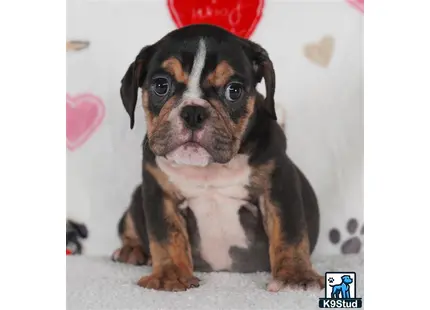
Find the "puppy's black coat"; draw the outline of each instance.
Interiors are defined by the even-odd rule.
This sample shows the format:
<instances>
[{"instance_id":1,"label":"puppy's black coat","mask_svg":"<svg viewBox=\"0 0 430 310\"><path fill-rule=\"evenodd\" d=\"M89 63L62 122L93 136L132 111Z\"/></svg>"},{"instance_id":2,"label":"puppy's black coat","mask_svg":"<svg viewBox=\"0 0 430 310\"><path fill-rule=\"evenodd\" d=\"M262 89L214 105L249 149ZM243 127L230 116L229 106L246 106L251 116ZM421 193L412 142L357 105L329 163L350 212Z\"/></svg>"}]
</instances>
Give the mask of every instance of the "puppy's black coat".
<instances>
[{"instance_id":1,"label":"puppy's black coat","mask_svg":"<svg viewBox=\"0 0 430 310\"><path fill-rule=\"evenodd\" d=\"M289 158L286 154L286 137L281 127L264 113L262 113L256 117L255 123L243 143L240 153L251 154L249 161L250 165L258 165L266 163L270 160L275 159L277 168L273 174L271 184L278 185L272 193L274 201L282 201L281 206L285 206L280 217L282 220L290 242L296 242L300 239L302 230L308 230L310 253L314 250L319 234L319 210L316 196L308 180L301 171ZM260 210L256 217L245 209L241 209L240 214L241 222L245 230L249 231L254 241L253 246L248 250L232 248L231 253L234 258L234 264L231 271L240 272L270 271L267 234L264 232ZM142 192L142 184L134 190L128 210L131 214L140 239L145 250L145 254L149 256L149 244L142 196L145 192L146 199L156 205L162 196L161 189L150 175L146 175L145 184L147 190ZM191 243L195 270L200 271L212 271L212 268L199 256L199 235L193 213L189 210L180 214L186 219ZM162 241L167 239L166 228L162 225L151 225L153 234ZM144 162L155 164L155 156L149 148L145 138L143 145ZM118 227L118 232L120 236L125 232L123 214ZM258 205L257 197L250 197L250 201ZM153 220L149 219L150 223L156 221L160 215L156 214Z\"/></svg>"},{"instance_id":2,"label":"puppy's black coat","mask_svg":"<svg viewBox=\"0 0 430 310\"><path fill-rule=\"evenodd\" d=\"M153 274L140 280L139 285L149 288L169 290L183 290L198 284L191 271L228 270L242 272L271 271L274 279L269 286L272 291L287 285L311 286L315 285L323 287L322 278L312 268L310 256L317 242L319 230L319 213L316 195L305 176L286 154L287 146L285 134L277 122L274 104L275 73L268 54L262 47L250 41L235 36L220 28L207 25L194 25L171 32L154 45L144 47L129 68L122 81L121 96L133 127L138 87L143 89L143 105L148 125L148 130L143 141L142 182L133 193L131 204L118 225L118 229L124 245L119 254L125 247L131 255L115 255L125 262L136 261L130 247L138 247L142 257L152 257ZM182 156L198 156L192 153L199 153L198 160L208 160L207 168L190 168L190 171L201 171L205 173L206 169L224 169L232 162L245 158L247 163L239 165L239 171L249 171L249 182L243 185L246 195L234 198L232 204L242 201L237 210L238 221L246 237L247 246L231 246L228 253L232 264L218 265L211 263L203 249L202 229L215 229L198 226L198 211L206 206L191 206L194 194L189 194L183 182L174 181L178 176L168 169L177 169L171 162ZM187 106L198 106L206 115L198 127L185 126L187 121L181 114ZM260 95L254 87L265 77L266 97ZM242 190L232 187L233 195L243 194ZM232 199L228 195L219 199ZM198 67L201 61L204 67Z\"/></svg>"}]
</instances>

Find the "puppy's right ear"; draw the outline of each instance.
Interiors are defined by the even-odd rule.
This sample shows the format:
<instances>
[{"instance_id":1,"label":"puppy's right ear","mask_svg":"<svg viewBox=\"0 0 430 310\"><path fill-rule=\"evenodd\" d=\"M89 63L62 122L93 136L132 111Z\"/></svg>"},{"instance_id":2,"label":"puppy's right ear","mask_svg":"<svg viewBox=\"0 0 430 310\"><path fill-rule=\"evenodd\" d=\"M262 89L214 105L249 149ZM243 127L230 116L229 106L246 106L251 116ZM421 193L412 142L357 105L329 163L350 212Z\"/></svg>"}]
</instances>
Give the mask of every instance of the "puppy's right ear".
<instances>
[{"instance_id":1,"label":"puppy's right ear","mask_svg":"<svg viewBox=\"0 0 430 310\"><path fill-rule=\"evenodd\" d=\"M256 43L252 41L245 39L241 39L241 41L244 45L245 51L248 55L251 62L254 67L255 79L256 83L260 83L263 77L265 81L266 92L266 96L263 107L266 112L272 120L277 120L274 97L275 93L275 87L276 81L274 67L272 62L267 51L263 47Z\"/></svg>"},{"instance_id":2,"label":"puppy's right ear","mask_svg":"<svg viewBox=\"0 0 430 310\"><path fill-rule=\"evenodd\" d=\"M137 56L135 60L129 67L127 71L121 81L120 95L124 106L130 118L130 128L133 129L134 125L134 114L137 100L138 92L138 88L141 87L145 79L147 72L147 66L150 60L154 50L153 46L145 46L140 52Z\"/></svg>"}]
</instances>

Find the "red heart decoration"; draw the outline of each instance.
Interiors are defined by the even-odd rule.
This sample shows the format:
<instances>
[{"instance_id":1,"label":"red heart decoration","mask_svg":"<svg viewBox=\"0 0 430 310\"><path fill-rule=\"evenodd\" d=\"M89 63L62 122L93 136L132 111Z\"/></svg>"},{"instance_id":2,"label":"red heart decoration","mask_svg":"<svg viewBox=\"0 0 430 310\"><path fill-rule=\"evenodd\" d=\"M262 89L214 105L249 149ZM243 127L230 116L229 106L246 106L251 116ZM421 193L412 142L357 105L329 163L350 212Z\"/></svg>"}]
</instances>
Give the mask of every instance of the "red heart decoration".
<instances>
[{"instance_id":1,"label":"red heart decoration","mask_svg":"<svg viewBox=\"0 0 430 310\"><path fill-rule=\"evenodd\" d=\"M261 18L264 5L264 0L241 0L237 1L227 0L168 0L168 5L169 11L177 27L182 27L194 24L212 24L223 28L241 37L249 38L254 31Z\"/></svg>"},{"instance_id":2,"label":"red heart decoration","mask_svg":"<svg viewBox=\"0 0 430 310\"><path fill-rule=\"evenodd\" d=\"M66 99L66 144L68 149L73 151L86 142L102 121L105 113L105 108L101 99L91 94L81 94L73 97L67 94Z\"/></svg>"}]
</instances>

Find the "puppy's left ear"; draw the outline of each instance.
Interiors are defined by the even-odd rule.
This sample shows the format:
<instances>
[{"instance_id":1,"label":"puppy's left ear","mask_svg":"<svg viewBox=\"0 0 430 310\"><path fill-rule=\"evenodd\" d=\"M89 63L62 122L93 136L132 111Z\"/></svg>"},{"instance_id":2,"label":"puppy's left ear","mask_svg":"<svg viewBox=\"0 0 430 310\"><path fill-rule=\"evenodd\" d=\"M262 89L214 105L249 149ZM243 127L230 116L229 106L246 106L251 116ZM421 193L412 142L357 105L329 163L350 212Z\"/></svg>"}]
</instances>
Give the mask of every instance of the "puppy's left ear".
<instances>
[{"instance_id":1,"label":"puppy's left ear","mask_svg":"<svg viewBox=\"0 0 430 310\"><path fill-rule=\"evenodd\" d=\"M134 125L134 116L135 108L137 100L138 93L138 89L143 83L145 79L147 71L147 66L153 53L153 46L145 46L140 52L133 63L131 63L127 71L121 81L120 95L124 106L130 118L130 128L133 129Z\"/></svg>"},{"instance_id":2,"label":"puppy's left ear","mask_svg":"<svg viewBox=\"0 0 430 310\"><path fill-rule=\"evenodd\" d=\"M273 120L277 120L274 97L275 94L276 80L273 64L267 52L264 48L257 44L249 40L242 39L245 44L245 51L250 59L252 63L255 75L256 83L257 84L261 82L262 78L264 78L266 91L266 97L264 103L264 109L267 113Z\"/></svg>"}]
</instances>

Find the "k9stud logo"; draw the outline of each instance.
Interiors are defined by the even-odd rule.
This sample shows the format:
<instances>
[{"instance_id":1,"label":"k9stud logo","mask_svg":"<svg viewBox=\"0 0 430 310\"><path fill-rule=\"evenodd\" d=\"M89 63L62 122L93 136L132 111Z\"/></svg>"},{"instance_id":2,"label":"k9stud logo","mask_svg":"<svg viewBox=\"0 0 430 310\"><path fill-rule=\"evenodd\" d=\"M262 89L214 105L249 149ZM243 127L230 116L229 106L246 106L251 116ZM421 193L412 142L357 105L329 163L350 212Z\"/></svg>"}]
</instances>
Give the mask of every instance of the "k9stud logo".
<instances>
[{"instance_id":1,"label":"k9stud logo","mask_svg":"<svg viewBox=\"0 0 430 310\"><path fill-rule=\"evenodd\" d=\"M325 277L325 298L320 298L319 303L319 308L362 308L362 299L356 296L356 272L326 272Z\"/></svg>"}]
</instances>

